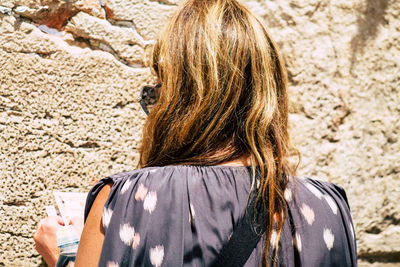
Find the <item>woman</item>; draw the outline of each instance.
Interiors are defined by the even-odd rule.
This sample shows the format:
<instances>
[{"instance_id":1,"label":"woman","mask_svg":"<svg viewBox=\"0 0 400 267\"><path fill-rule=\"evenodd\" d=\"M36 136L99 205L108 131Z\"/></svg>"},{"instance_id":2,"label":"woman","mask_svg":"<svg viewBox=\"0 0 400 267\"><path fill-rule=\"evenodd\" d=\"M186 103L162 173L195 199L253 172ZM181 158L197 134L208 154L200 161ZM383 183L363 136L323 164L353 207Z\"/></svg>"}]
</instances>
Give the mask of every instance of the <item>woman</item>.
<instances>
[{"instance_id":1,"label":"woman","mask_svg":"<svg viewBox=\"0 0 400 267\"><path fill-rule=\"evenodd\" d=\"M86 208L86 219L76 259L76 266L208 266L213 264L222 248L244 215L249 200L255 199L255 213L264 216L265 232L246 262L245 266L279 265L284 266L356 266L355 238L344 189L331 184L308 179L299 179L292 176L295 170L287 162L292 149L288 133L288 103L286 73L277 48L263 25L250 11L235 0L190 0L186 1L171 20L155 46L153 54L153 67L160 83L154 90L155 103L151 108L144 126L138 170L104 178L90 191Z\"/></svg>"}]
</instances>

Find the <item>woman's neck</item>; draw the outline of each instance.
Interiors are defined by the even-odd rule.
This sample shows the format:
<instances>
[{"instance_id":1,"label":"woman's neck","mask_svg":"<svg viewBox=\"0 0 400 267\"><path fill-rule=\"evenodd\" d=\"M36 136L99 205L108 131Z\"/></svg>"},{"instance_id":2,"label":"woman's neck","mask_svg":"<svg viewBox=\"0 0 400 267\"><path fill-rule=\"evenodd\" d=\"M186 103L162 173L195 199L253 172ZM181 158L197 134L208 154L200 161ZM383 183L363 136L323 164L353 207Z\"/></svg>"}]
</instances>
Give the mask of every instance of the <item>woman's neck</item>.
<instances>
[{"instance_id":1,"label":"woman's neck","mask_svg":"<svg viewBox=\"0 0 400 267\"><path fill-rule=\"evenodd\" d=\"M217 165L222 166L252 166L251 161L249 156L243 156L241 157L231 161L224 162L220 164Z\"/></svg>"}]
</instances>

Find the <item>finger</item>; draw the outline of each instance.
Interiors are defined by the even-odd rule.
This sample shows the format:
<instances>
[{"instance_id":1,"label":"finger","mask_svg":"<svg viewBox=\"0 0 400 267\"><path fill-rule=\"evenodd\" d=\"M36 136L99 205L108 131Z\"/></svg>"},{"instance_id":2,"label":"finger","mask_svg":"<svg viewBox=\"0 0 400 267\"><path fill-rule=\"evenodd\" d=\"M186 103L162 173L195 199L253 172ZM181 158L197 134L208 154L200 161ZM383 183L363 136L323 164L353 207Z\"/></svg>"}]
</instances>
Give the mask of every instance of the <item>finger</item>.
<instances>
[{"instance_id":1,"label":"finger","mask_svg":"<svg viewBox=\"0 0 400 267\"><path fill-rule=\"evenodd\" d=\"M69 222L69 225L83 225L84 221L83 223L83 218L75 216L76 217L72 217Z\"/></svg>"},{"instance_id":2,"label":"finger","mask_svg":"<svg viewBox=\"0 0 400 267\"><path fill-rule=\"evenodd\" d=\"M57 219L57 223L63 226L65 225L64 221L61 216L57 216L56 219Z\"/></svg>"},{"instance_id":3,"label":"finger","mask_svg":"<svg viewBox=\"0 0 400 267\"><path fill-rule=\"evenodd\" d=\"M64 226L64 222L62 218L59 216L50 216L48 217L47 218L47 222L50 224L56 224Z\"/></svg>"},{"instance_id":4,"label":"finger","mask_svg":"<svg viewBox=\"0 0 400 267\"><path fill-rule=\"evenodd\" d=\"M47 218L42 218L44 219L41 219L37 225L36 230L42 229L41 228L44 222Z\"/></svg>"},{"instance_id":5,"label":"finger","mask_svg":"<svg viewBox=\"0 0 400 267\"><path fill-rule=\"evenodd\" d=\"M44 232L50 231L54 231L54 229L57 229L64 225L64 223L61 218L62 217L56 216L52 216L45 218L40 221L37 226L37 231L46 231Z\"/></svg>"}]
</instances>

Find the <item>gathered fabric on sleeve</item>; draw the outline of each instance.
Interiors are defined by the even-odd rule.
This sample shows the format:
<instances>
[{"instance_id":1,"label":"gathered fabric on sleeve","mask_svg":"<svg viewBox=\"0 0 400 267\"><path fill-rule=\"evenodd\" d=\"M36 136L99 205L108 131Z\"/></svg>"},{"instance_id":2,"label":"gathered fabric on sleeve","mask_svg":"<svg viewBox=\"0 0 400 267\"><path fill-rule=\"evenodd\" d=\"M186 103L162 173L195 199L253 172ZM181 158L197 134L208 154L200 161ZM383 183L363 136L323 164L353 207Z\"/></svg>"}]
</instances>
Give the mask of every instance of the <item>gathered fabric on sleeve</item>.
<instances>
[{"instance_id":1,"label":"gathered fabric on sleeve","mask_svg":"<svg viewBox=\"0 0 400 267\"><path fill-rule=\"evenodd\" d=\"M247 167L209 166L166 166L164 167L151 167L113 175L103 179L94 186L88 195L85 211L85 219L99 191L108 183L112 183L112 188L103 210L102 222L105 236L98 266L208 266L212 264L222 247L228 240L238 222L244 214L252 184L251 169ZM355 238L348 205L344 190L330 183L307 179L292 178L284 195L288 205L288 211L278 251L278 266L356 266ZM244 266L262 266L262 259L265 237L261 240Z\"/></svg>"}]
</instances>

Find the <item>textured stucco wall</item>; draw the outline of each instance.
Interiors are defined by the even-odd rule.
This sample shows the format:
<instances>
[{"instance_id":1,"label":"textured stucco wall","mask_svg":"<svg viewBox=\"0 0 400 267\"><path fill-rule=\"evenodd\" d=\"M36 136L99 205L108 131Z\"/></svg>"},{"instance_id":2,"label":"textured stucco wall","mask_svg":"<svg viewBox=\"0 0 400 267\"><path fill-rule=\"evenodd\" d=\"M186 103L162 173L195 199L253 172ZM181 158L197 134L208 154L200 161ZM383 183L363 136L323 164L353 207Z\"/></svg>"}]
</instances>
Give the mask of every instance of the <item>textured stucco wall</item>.
<instances>
[{"instance_id":1,"label":"textured stucco wall","mask_svg":"<svg viewBox=\"0 0 400 267\"><path fill-rule=\"evenodd\" d=\"M0 0L0 262L0 266L38 266L41 261L34 249L32 237L37 222L44 216L44 206L53 202L52 190L84 191L89 189L93 180L135 167L141 127L144 117L136 100L137 91L142 85L155 82L147 67L153 43L166 18L174 11L179 1L121 0ZM396 0L304 0L261 0L243 2L264 19L285 56L290 78L292 135L303 156L300 174L330 180L345 187L352 210L358 239L360 266L395 266L400 264L400 76L400 1ZM368 260L377 262L369 265Z\"/></svg>"}]
</instances>

